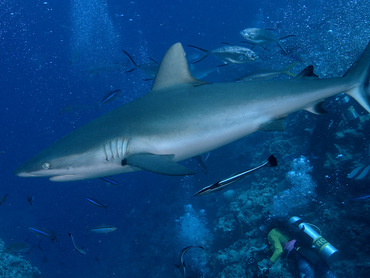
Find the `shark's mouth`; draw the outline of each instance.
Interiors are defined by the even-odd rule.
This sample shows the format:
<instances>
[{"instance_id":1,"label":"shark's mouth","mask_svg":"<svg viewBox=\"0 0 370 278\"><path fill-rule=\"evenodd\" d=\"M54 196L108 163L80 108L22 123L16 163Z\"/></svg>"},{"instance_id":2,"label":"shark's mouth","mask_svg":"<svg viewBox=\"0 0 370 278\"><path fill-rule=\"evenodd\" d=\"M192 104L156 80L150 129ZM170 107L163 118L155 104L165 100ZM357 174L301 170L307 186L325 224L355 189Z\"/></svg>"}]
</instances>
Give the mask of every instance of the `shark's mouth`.
<instances>
[{"instance_id":1,"label":"shark's mouth","mask_svg":"<svg viewBox=\"0 0 370 278\"><path fill-rule=\"evenodd\" d=\"M48 179L51 181L56 182L62 182L71 181L80 180L85 178L87 177L75 175L60 175L58 176L52 176Z\"/></svg>"}]
</instances>

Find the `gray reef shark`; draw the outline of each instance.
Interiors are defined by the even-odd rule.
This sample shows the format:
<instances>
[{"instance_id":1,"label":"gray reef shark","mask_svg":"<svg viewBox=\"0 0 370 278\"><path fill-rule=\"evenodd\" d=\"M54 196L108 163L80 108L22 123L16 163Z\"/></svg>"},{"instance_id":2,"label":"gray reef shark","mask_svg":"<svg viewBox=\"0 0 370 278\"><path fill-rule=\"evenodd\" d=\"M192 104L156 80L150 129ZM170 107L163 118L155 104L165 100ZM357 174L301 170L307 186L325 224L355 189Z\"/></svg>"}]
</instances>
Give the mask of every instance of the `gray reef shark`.
<instances>
[{"instance_id":1,"label":"gray reef shark","mask_svg":"<svg viewBox=\"0 0 370 278\"><path fill-rule=\"evenodd\" d=\"M69 134L44 150L16 169L16 175L24 177L50 177L50 181L70 181L96 178L140 170L144 170L167 175L185 175L195 173L177 162L211 151L259 130L281 130L285 117L291 113L303 109L316 113L321 113L320 105L326 98L344 92L356 99L366 110L370 113L370 43L366 48L358 61L354 63L344 77L323 79L309 78L282 80L253 81L210 84L196 79L191 75L182 45L176 42L167 52L162 61L151 91L144 96L139 98L103 115Z\"/></svg>"}]
</instances>

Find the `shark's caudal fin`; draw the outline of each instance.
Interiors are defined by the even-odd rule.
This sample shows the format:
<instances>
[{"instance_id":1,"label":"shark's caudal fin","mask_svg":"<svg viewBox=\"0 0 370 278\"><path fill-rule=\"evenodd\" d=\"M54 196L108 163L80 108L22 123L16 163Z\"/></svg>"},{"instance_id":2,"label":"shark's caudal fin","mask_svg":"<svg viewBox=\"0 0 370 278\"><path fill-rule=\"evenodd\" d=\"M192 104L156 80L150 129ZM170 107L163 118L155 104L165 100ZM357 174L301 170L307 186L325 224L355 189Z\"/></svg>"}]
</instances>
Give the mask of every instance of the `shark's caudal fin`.
<instances>
[{"instance_id":1,"label":"shark's caudal fin","mask_svg":"<svg viewBox=\"0 0 370 278\"><path fill-rule=\"evenodd\" d=\"M356 87L347 93L359 102L359 104L363 107L370 113L370 41L362 54L359 58L351 67L347 72L344 77L350 82L356 84Z\"/></svg>"},{"instance_id":2,"label":"shark's caudal fin","mask_svg":"<svg viewBox=\"0 0 370 278\"><path fill-rule=\"evenodd\" d=\"M196 79L191 75L186 57L186 55L181 43L177 43L172 46L169 49L166 53L161 63L151 91L155 91L177 85L189 83L194 84L200 84L205 82Z\"/></svg>"}]
</instances>

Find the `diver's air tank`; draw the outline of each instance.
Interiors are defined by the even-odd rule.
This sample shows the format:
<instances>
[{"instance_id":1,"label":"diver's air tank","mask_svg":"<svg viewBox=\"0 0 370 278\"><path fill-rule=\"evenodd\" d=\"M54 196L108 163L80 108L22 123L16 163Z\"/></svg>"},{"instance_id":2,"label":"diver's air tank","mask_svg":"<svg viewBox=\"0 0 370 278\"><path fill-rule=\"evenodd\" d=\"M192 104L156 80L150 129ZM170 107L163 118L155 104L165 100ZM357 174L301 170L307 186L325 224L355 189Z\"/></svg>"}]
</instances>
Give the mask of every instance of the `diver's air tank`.
<instances>
[{"instance_id":1,"label":"diver's air tank","mask_svg":"<svg viewBox=\"0 0 370 278\"><path fill-rule=\"evenodd\" d=\"M312 243L313 247L323 258L329 262L333 261L338 254L339 251L325 239L313 229L311 225L304 222L299 217L295 216L289 218L288 223L303 232L312 239Z\"/></svg>"}]
</instances>

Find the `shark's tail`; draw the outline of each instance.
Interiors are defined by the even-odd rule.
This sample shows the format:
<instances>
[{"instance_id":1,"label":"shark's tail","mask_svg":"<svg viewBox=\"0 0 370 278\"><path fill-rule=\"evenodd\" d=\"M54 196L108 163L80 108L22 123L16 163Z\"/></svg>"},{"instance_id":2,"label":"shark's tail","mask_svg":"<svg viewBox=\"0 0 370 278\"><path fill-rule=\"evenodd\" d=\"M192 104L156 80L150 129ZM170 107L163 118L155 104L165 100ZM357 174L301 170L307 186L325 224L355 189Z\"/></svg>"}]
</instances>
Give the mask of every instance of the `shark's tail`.
<instances>
[{"instance_id":1,"label":"shark's tail","mask_svg":"<svg viewBox=\"0 0 370 278\"><path fill-rule=\"evenodd\" d=\"M364 107L370 114L370 41L362 54L359 58L351 67L347 72L344 77L344 78L348 79L348 82L354 84L354 88L347 92L350 96L357 100L362 107Z\"/></svg>"}]
</instances>

